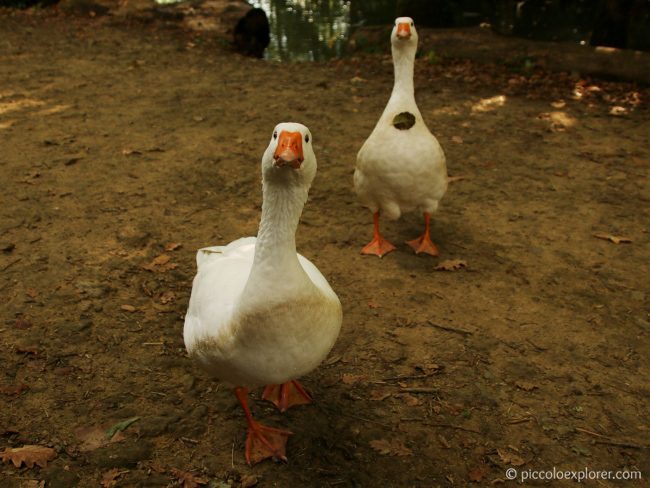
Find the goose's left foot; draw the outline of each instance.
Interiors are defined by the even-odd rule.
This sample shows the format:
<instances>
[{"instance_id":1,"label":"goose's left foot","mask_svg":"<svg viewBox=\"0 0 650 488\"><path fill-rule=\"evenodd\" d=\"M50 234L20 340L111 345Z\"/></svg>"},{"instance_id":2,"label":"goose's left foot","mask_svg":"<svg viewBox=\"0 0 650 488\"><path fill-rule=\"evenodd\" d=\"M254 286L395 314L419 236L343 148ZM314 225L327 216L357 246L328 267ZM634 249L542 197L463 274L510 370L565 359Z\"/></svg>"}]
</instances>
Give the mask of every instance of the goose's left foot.
<instances>
[{"instance_id":1,"label":"goose's left foot","mask_svg":"<svg viewBox=\"0 0 650 488\"><path fill-rule=\"evenodd\" d=\"M286 445L288 437L293 434L292 432L266 426L254 420L250 411L247 400L247 389L239 387L235 389L235 394L239 401L245 413L248 425L248 430L245 448L246 461L250 465L256 464L268 458L274 458L286 462Z\"/></svg>"},{"instance_id":2,"label":"goose's left foot","mask_svg":"<svg viewBox=\"0 0 650 488\"><path fill-rule=\"evenodd\" d=\"M262 398L271 402L276 405L280 412L284 412L292 406L308 404L312 402L312 398L305 390L299 382L295 380L290 381L280 385L267 385L263 393Z\"/></svg>"},{"instance_id":3,"label":"goose's left foot","mask_svg":"<svg viewBox=\"0 0 650 488\"><path fill-rule=\"evenodd\" d=\"M405 242L414 250L416 254L424 253L428 254L432 256L439 256L439 251L436 245L431 241L430 234L430 214L424 212L425 222L425 229L423 235L413 240Z\"/></svg>"}]
</instances>

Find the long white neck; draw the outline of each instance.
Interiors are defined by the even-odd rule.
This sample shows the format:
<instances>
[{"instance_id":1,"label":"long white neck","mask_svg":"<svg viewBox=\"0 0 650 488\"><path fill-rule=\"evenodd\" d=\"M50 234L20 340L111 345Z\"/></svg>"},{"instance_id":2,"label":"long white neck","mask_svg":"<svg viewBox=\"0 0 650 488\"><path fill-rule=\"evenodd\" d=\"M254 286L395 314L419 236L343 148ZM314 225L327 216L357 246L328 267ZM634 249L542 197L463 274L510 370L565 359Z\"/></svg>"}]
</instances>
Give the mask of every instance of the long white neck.
<instances>
[{"instance_id":1,"label":"long white neck","mask_svg":"<svg viewBox=\"0 0 650 488\"><path fill-rule=\"evenodd\" d=\"M262 215L255 247L255 255L248 283L272 281L276 283L282 283L282 276L292 276L294 280L305 273L297 258L295 236L298 224L308 193L308 187L295 182L263 181L263 198Z\"/></svg>"},{"instance_id":2,"label":"long white neck","mask_svg":"<svg viewBox=\"0 0 650 488\"><path fill-rule=\"evenodd\" d=\"M394 69L394 86L387 106L387 110L398 110L417 109L414 96L414 71L415 49L407 48L397 48L393 47L392 50Z\"/></svg>"}]
</instances>

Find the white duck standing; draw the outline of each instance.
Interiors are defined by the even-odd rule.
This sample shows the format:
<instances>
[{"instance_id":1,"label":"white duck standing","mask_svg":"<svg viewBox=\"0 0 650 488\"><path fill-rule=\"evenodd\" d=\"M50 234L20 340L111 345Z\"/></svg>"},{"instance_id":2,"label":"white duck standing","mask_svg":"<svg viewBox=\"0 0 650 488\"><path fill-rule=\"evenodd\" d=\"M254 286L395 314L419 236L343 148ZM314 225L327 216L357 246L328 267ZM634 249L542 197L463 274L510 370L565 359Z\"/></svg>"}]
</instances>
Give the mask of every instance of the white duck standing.
<instances>
[{"instance_id":1,"label":"white duck standing","mask_svg":"<svg viewBox=\"0 0 650 488\"><path fill-rule=\"evenodd\" d=\"M262 214L257 237L241 238L227 245L200 249L197 254L198 271L194 281L184 327L184 341L189 354L211 375L235 387L235 394L242 406L248 422L248 434L246 442L246 459L249 464L271 457L285 460L286 441L291 432L264 426L253 419L247 403L248 388L267 384L263 397L272 401L283 411L291 405L306 403L312 400L295 379L312 371L327 355L339 334L342 318L341 302L324 277L311 262L296 252L295 234L311 183L316 173L316 161L308 128L298 123L282 123L277 125L262 160L263 197Z\"/></svg>"},{"instance_id":2,"label":"white duck standing","mask_svg":"<svg viewBox=\"0 0 650 488\"><path fill-rule=\"evenodd\" d=\"M437 140L428 129L415 102L413 77L415 56L418 42L418 36L412 18L401 17L396 19L391 38L395 80L393 91L385 109L373 131L358 153L354 181L355 189L362 204L370 208L374 215L374 236L371 242L362 249L362 254L373 254L380 257L396 248L379 233L379 218L380 214L391 220L398 219L403 212L417 210L423 212L425 221L424 234L418 238L407 242L416 252L438 256L438 250L430 237L430 218L447 189L447 172L444 152Z\"/></svg>"}]
</instances>

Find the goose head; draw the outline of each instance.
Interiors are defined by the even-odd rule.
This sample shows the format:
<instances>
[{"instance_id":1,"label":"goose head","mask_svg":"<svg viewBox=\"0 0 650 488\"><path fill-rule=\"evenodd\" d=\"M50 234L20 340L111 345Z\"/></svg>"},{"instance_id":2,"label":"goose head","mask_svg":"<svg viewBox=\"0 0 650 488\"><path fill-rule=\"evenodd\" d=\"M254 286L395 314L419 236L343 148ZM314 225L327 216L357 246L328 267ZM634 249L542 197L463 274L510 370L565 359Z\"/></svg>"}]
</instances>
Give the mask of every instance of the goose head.
<instances>
[{"instance_id":1,"label":"goose head","mask_svg":"<svg viewBox=\"0 0 650 488\"><path fill-rule=\"evenodd\" d=\"M262 160L262 172L265 180L290 181L310 185L316 173L316 158L313 150L311 133L307 127L298 123L279 123L274 129L271 138Z\"/></svg>"},{"instance_id":2,"label":"goose head","mask_svg":"<svg viewBox=\"0 0 650 488\"><path fill-rule=\"evenodd\" d=\"M408 17L398 17L395 22L391 35L391 42L393 49L405 50L416 49L418 41L418 35L412 18Z\"/></svg>"}]
</instances>

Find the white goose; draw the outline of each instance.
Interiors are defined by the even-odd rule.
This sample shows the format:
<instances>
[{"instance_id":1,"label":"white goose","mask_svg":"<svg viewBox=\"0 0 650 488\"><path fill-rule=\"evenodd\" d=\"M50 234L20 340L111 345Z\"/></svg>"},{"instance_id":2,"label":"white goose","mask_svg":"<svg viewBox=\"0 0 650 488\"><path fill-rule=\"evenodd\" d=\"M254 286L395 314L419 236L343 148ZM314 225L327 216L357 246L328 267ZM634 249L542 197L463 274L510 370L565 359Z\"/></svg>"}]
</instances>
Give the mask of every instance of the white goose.
<instances>
[{"instance_id":1,"label":"white goose","mask_svg":"<svg viewBox=\"0 0 650 488\"><path fill-rule=\"evenodd\" d=\"M282 123L277 125L262 160L263 198L262 215L257 238L251 237L239 239L227 245L200 249L197 254L198 271L194 281L184 327L184 341L189 354L211 375L236 387L235 393L245 412L248 424L246 459L249 464L271 457L286 460L285 453L286 440L290 432L264 426L253 419L247 404L247 388L268 384L263 397L272 401L283 411L291 405L310 402L310 397L295 379L310 372L326 357L338 336L342 319L341 303L325 278L311 262L296 252L295 234L309 188L316 173L316 161L308 128L298 123Z\"/></svg>"},{"instance_id":2,"label":"white goose","mask_svg":"<svg viewBox=\"0 0 650 488\"><path fill-rule=\"evenodd\" d=\"M413 77L415 56L417 48L418 36L412 18L401 17L396 19L391 38L395 80L393 91L385 109L373 131L358 153L354 181L355 190L362 204L371 209L374 215L374 236L372 241L361 250L362 254L373 254L380 257L396 248L379 233L379 214L383 215L392 220L398 219L404 211L418 210L424 213L425 229L422 237L406 242L417 252L438 255L438 250L431 240L429 232L430 215L437 210L439 201L447 190L447 173L444 153L437 140L428 129L415 102Z\"/></svg>"}]
</instances>

